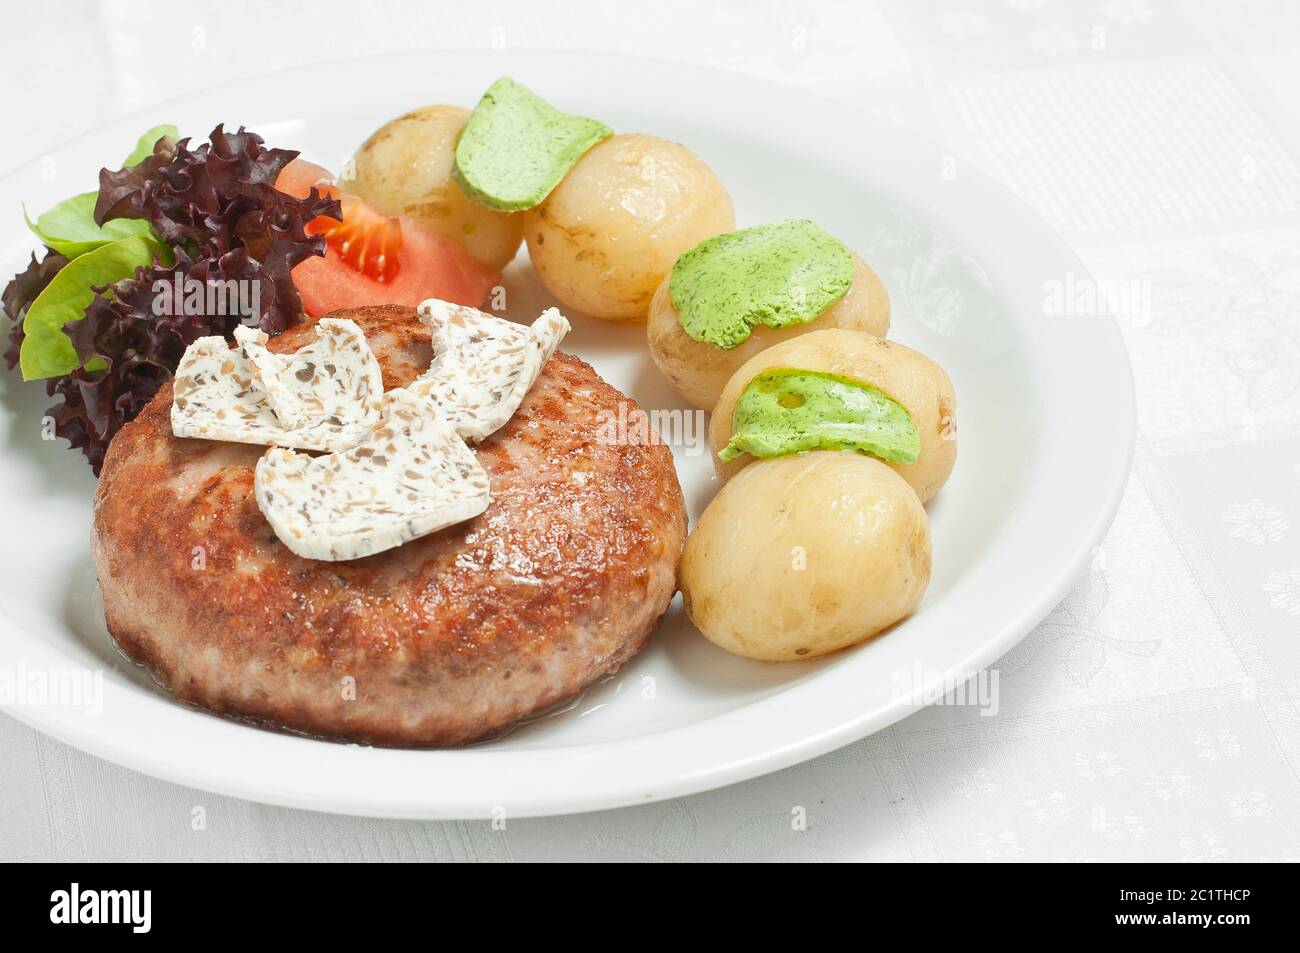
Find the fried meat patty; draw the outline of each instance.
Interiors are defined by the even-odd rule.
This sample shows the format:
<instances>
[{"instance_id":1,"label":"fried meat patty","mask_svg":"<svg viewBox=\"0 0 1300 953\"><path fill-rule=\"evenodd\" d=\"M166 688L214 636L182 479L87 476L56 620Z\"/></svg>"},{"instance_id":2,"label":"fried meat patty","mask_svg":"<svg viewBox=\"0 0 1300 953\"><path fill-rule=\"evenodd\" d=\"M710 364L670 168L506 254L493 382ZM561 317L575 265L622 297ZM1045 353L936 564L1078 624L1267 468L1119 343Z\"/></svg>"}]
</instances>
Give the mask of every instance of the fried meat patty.
<instances>
[{"instance_id":1,"label":"fried meat patty","mask_svg":"<svg viewBox=\"0 0 1300 953\"><path fill-rule=\"evenodd\" d=\"M474 449L491 479L492 503L481 516L381 554L342 563L297 558L277 539L254 499L254 467L264 448L172 436L168 384L110 445L95 500L93 546L108 628L121 647L180 699L222 713L316 735L382 745L427 746L463 743L498 731L523 717L568 698L635 655L655 629L672 596L687 524L683 498L669 451L664 445L625 445L599 440L603 417L633 403L573 355L555 353L511 422ZM430 336L410 308L373 307L335 313L358 322L379 359L386 389L406 385L431 362ZM310 319L270 341L274 352L292 351L315 339Z\"/></svg>"}]
</instances>

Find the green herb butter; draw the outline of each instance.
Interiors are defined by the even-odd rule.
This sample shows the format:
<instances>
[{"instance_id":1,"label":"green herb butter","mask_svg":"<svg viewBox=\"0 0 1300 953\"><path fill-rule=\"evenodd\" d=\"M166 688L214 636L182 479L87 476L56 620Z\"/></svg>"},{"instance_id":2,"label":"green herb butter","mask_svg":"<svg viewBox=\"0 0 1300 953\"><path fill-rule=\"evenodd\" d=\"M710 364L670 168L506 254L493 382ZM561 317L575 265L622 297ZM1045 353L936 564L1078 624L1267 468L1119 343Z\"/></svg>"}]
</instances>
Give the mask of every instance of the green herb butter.
<instances>
[{"instance_id":1,"label":"green herb butter","mask_svg":"<svg viewBox=\"0 0 1300 953\"><path fill-rule=\"evenodd\" d=\"M521 84L504 77L493 83L476 107L462 131L456 147L453 176L466 195L484 205L503 211L520 211L540 204L588 149L612 134L611 128L596 120L561 112Z\"/></svg>"},{"instance_id":2,"label":"green herb butter","mask_svg":"<svg viewBox=\"0 0 1300 953\"><path fill-rule=\"evenodd\" d=\"M758 323L777 329L813 320L844 296L852 285L854 268L851 254L845 246L810 220L792 220L736 231L709 238L678 258L670 276L670 298L682 327L693 339L730 350L744 342Z\"/></svg>"},{"instance_id":3,"label":"green herb butter","mask_svg":"<svg viewBox=\"0 0 1300 953\"><path fill-rule=\"evenodd\" d=\"M764 459L820 449L853 451L868 454L891 463L914 464L920 452L920 437L909 412L885 393L868 383L832 374L807 370L781 368L764 371L750 381L734 407L732 440L718 454L726 463L745 453Z\"/></svg>"}]
</instances>

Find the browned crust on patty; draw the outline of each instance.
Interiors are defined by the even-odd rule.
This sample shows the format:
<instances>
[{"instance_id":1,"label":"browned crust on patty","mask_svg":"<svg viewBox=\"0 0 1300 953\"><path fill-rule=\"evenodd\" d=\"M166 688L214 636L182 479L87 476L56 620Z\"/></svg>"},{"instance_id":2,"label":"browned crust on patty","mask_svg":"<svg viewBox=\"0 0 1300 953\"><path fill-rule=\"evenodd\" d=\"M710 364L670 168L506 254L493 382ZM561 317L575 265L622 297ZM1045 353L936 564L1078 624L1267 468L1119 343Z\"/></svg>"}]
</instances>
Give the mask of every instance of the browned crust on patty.
<instances>
[{"instance_id":1,"label":"browned crust on patty","mask_svg":"<svg viewBox=\"0 0 1300 953\"><path fill-rule=\"evenodd\" d=\"M249 717L312 734L385 745L457 744L499 731L520 718L565 699L619 666L642 646L671 600L687 519L670 453L663 445L616 445L600 441L602 416L634 404L576 357L557 352L511 422L475 449L491 480L493 500L487 512L472 520L375 556L347 562L320 562L294 556L276 537L253 499L253 468L263 448L173 437L168 384L109 447L95 501L93 547L109 630L125 650L178 697L220 713ZM386 389L405 385L430 362L429 336L410 308L383 307L336 313L357 320L379 357ZM294 350L313 338L310 319L270 342L274 351Z\"/></svg>"}]
</instances>

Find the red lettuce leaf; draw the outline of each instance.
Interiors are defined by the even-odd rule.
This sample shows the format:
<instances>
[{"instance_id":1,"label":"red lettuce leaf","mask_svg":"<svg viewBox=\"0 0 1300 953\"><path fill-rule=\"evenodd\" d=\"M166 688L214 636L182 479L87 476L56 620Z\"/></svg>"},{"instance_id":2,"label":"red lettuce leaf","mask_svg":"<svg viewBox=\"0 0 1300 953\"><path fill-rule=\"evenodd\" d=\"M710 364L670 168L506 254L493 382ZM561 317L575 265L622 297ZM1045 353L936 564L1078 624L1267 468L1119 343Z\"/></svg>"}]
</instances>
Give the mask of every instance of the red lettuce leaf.
<instances>
[{"instance_id":1,"label":"red lettuce leaf","mask_svg":"<svg viewBox=\"0 0 1300 953\"><path fill-rule=\"evenodd\" d=\"M68 263L68 258L50 250L39 263L33 254L26 269L11 280L0 297L0 302L6 315L14 322L8 332L8 344L4 352L4 358L7 366L11 371L18 365L20 349L24 338L23 321L27 309L63 266Z\"/></svg>"}]
</instances>

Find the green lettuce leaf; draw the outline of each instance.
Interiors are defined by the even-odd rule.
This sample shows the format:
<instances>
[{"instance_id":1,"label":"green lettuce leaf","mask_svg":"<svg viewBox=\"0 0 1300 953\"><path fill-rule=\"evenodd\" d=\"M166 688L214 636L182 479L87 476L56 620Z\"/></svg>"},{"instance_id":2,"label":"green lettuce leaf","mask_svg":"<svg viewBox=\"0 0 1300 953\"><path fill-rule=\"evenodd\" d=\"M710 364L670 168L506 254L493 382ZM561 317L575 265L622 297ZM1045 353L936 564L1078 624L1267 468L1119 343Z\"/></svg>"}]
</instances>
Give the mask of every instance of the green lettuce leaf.
<instances>
[{"instance_id":1,"label":"green lettuce leaf","mask_svg":"<svg viewBox=\"0 0 1300 953\"><path fill-rule=\"evenodd\" d=\"M108 221L101 227L94 222L93 215L98 195L96 191L77 195L58 204L41 215L34 222L23 212L29 228L46 247L70 259L74 259L106 244L135 235L149 235L152 229L148 221L137 219L116 219Z\"/></svg>"},{"instance_id":2,"label":"green lettuce leaf","mask_svg":"<svg viewBox=\"0 0 1300 953\"><path fill-rule=\"evenodd\" d=\"M123 162L123 168L134 166L152 154L158 141L164 138L175 140L179 139L179 131L176 126L169 124L164 124L153 127L140 137L136 146Z\"/></svg>"},{"instance_id":3,"label":"green lettuce leaf","mask_svg":"<svg viewBox=\"0 0 1300 953\"><path fill-rule=\"evenodd\" d=\"M148 236L134 235L107 243L74 259L62 268L29 307L23 320L24 337L20 351L20 366L24 380L64 376L80 365L74 346L63 330L64 325L82 319L95 294L92 288L105 286L133 276L137 268L149 266L165 250Z\"/></svg>"},{"instance_id":4,"label":"green lettuce leaf","mask_svg":"<svg viewBox=\"0 0 1300 953\"><path fill-rule=\"evenodd\" d=\"M98 191L93 191L74 196L60 203L42 214L33 222L24 210L24 216L30 229L46 247L70 259L74 259L104 245L127 237L152 234L148 221L140 219L116 219L108 221L101 227L93 220ZM177 139L179 134L175 126L161 124L146 132L123 164L124 168L134 166L151 154L159 138Z\"/></svg>"}]
</instances>

